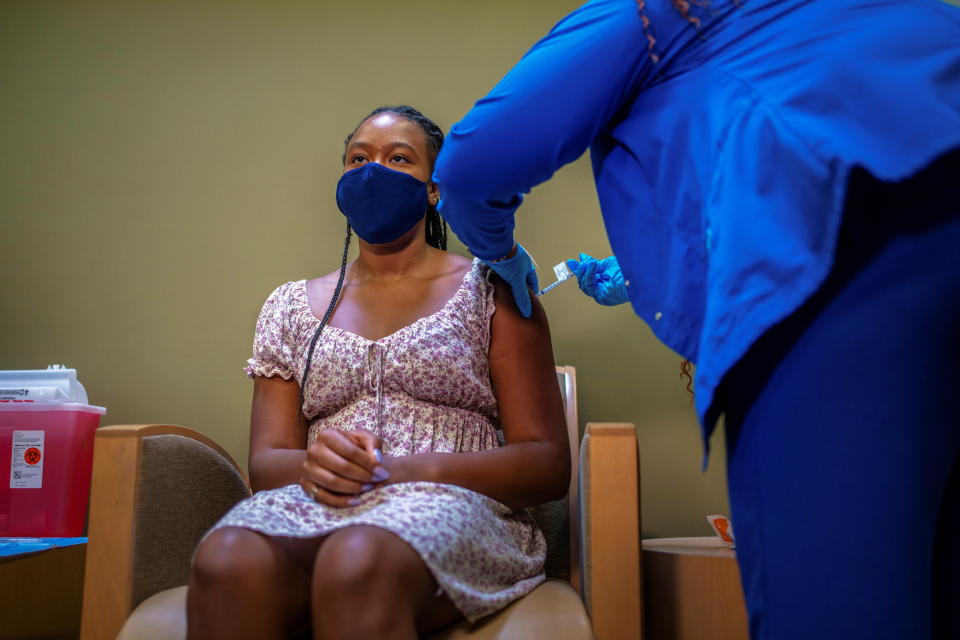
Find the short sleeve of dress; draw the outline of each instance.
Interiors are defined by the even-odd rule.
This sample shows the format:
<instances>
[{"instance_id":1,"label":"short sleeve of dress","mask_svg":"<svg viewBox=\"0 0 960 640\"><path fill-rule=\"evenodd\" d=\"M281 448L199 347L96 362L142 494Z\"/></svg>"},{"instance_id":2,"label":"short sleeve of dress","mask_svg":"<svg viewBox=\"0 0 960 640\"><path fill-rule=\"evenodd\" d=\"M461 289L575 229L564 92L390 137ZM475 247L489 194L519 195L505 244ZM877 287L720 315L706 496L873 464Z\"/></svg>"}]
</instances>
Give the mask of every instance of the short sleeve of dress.
<instances>
[{"instance_id":1,"label":"short sleeve of dress","mask_svg":"<svg viewBox=\"0 0 960 640\"><path fill-rule=\"evenodd\" d=\"M260 376L267 377L280 376L286 380L292 379L294 371L294 342L291 330L291 300L293 289L298 283L290 282L279 287L271 293L263 305L257 321L253 345L253 353L243 370L249 377Z\"/></svg>"},{"instance_id":2,"label":"short sleeve of dress","mask_svg":"<svg viewBox=\"0 0 960 640\"><path fill-rule=\"evenodd\" d=\"M493 271L479 260L475 260L471 275L474 285L471 289L473 302L469 316L468 324L487 352L489 351L491 332L491 320L496 310L494 297L495 287L492 281Z\"/></svg>"}]
</instances>

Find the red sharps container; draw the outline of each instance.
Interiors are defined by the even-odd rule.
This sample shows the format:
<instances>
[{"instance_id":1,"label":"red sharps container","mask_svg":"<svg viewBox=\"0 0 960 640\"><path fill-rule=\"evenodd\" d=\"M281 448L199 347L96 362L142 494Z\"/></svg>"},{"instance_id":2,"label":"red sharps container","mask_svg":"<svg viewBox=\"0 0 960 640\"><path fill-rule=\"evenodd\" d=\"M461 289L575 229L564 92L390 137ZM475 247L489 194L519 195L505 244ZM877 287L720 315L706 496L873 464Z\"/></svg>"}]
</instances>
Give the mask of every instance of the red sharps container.
<instances>
[{"instance_id":1,"label":"red sharps container","mask_svg":"<svg viewBox=\"0 0 960 640\"><path fill-rule=\"evenodd\" d=\"M51 364L46 370L0 371L0 537L78 537L83 535L89 500L95 430L99 427L105 408L88 405L86 392L77 379L76 370Z\"/></svg>"}]
</instances>

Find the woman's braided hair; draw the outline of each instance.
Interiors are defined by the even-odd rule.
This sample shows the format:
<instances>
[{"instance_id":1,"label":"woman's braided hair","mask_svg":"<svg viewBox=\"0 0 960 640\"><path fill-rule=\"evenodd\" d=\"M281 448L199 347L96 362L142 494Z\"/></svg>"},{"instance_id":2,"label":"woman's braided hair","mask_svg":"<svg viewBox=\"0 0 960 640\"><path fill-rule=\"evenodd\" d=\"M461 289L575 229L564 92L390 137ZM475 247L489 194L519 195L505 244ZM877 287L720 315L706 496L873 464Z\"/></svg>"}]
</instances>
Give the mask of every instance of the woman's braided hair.
<instances>
[{"instance_id":1,"label":"woman's braided hair","mask_svg":"<svg viewBox=\"0 0 960 640\"><path fill-rule=\"evenodd\" d=\"M397 114L419 125L425 133L431 170L442 146L444 138L443 131L432 121L415 108L407 105L379 107L363 118L344 141L345 148L362 124L374 116L386 112ZM304 370L301 376L298 409L298 419L303 416L304 392L316 344L323 329L327 324L339 299L345 275L351 236L351 228L348 221L346 228L346 233L338 281L330 302L319 325L314 332L309 344ZM425 229L426 241L430 246L446 251L447 243L447 226L440 216L434 205L428 204ZM346 160L344 151L342 162Z\"/></svg>"}]
</instances>

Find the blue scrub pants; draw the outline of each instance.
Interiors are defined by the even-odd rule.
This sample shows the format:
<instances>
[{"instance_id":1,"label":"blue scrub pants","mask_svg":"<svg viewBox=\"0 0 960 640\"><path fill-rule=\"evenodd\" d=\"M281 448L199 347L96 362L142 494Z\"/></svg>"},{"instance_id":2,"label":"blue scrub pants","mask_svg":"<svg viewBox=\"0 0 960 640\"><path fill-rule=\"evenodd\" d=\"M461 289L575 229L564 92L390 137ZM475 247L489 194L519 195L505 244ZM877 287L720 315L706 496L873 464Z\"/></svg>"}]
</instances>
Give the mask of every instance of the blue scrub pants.
<instances>
[{"instance_id":1,"label":"blue scrub pants","mask_svg":"<svg viewBox=\"0 0 960 640\"><path fill-rule=\"evenodd\" d=\"M726 416L729 491L738 554L753 640L871 640L960 639L960 417L960 152L942 158L906 183L883 185L861 170L851 178L834 267L824 285L799 311L763 336L725 379L720 397Z\"/></svg>"}]
</instances>

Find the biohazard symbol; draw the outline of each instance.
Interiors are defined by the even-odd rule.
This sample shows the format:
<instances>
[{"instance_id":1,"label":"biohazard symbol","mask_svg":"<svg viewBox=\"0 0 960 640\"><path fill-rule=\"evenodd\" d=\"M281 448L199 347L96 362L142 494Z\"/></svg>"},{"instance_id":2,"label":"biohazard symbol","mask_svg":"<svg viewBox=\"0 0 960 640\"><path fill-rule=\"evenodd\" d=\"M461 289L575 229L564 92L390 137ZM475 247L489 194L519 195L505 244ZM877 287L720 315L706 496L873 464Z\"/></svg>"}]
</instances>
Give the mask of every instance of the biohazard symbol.
<instances>
[{"instance_id":1,"label":"biohazard symbol","mask_svg":"<svg viewBox=\"0 0 960 640\"><path fill-rule=\"evenodd\" d=\"M29 447L24 453L24 459L27 464L32 466L38 464L40 461L42 456L41 452L38 448L34 447Z\"/></svg>"}]
</instances>

